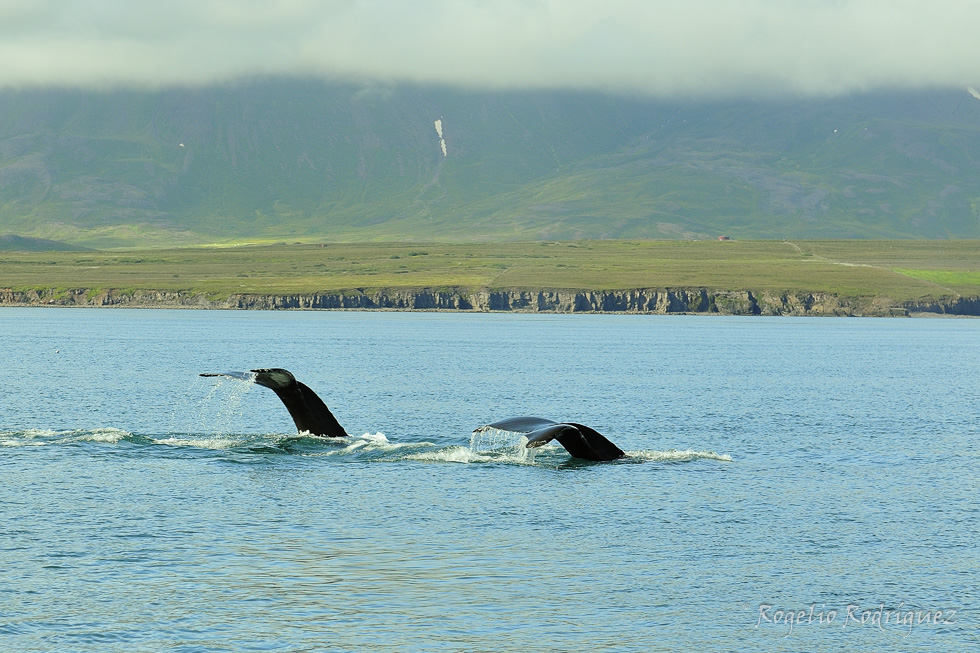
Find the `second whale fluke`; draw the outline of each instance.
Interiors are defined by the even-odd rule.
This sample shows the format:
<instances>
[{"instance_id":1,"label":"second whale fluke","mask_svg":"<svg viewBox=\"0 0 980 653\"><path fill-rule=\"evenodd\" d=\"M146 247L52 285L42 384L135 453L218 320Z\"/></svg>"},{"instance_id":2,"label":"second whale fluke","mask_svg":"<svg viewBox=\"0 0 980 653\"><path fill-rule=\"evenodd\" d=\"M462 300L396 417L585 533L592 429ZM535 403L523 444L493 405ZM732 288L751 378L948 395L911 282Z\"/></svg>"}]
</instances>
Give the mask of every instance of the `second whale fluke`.
<instances>
[{"instance_id":1,"label":"second whale fluke","mask_svg":"<svg viewBox=\"0 0 980 653\"><path fill-rule=\"evenodd\" d=\"M553 440L557 440L572 457L593 461L610 461L624 457L625 453L604 436L588 426L576 423L560 423L537 417L515 417L494 422L476 429L474 434L492 429L526 434L527 440L526 448L539 447Z\"/></svg>"}]
</instances>

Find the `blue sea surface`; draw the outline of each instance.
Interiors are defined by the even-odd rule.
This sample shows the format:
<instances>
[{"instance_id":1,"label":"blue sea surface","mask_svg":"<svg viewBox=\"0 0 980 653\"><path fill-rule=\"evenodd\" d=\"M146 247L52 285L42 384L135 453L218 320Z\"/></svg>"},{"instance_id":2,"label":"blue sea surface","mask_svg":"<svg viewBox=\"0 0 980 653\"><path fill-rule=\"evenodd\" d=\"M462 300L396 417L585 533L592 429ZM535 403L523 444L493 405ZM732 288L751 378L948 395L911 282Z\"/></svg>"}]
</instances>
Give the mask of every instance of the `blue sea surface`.
<instances>
[{"instance_id":1,"label":"blue sea surface","mask_svg":"<svg viewBox=\"0 0 980 653\"><path fill-rule=\"evenodd\" d=\"M970 651L980 649L980 320L333 312L242 312L171 310L2 308L0 317L0 649L12 651L562 651L757 650L790 651ZM321 395L352 437L332 441L298 435L285 408L270 390L240 380L198 377L199 372L285 367ZM477 426L519 414L588 424L629 453L611 464L577 461L556 445L527 451L516 433L471 434Z\"/></svg>"}]
</instances>

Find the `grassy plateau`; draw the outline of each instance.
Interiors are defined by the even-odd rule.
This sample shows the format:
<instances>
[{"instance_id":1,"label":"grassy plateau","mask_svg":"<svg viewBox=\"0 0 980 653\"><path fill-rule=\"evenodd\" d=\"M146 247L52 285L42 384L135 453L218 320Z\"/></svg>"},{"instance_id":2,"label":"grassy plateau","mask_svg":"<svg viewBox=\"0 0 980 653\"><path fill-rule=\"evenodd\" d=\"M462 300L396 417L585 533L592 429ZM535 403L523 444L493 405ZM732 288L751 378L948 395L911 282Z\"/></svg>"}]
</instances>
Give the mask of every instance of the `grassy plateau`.
<instances>
[{"instance_id":1,"label":"grassy plateau","mask_svg":"<svg viewBox=\"0 0 980 653\"><path fill-rule=\"evenodd\" d=\"M235 294L287 294L386 289L391 290L438 289L554 289L595 291L652 288L704 288L716 290L786 293L826 293L844 297L881 297L895 302L980 296L980 240L880 240L708 241L590 241L489 244L409 244L243 245L234 247L72 252L0 252L0 290L59 289L180 291L205 294L216 299Z\"/></svg>"}]
</instances>

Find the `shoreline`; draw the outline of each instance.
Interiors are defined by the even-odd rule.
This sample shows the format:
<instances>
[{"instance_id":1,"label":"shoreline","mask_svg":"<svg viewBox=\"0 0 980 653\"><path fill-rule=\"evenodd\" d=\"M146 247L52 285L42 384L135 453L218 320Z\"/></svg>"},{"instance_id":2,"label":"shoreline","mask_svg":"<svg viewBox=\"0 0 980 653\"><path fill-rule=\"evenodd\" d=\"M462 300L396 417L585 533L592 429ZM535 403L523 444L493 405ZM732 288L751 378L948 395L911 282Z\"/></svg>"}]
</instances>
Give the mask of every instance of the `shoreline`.
<instances>
[{"instance_id":1,"label":"shoreline","mask_svg":"<svg viewBox=\"0 0 980 653\"><path fill-rule=\"evenodd\" d=\"M71 289L38 288L27 290L0 289L0 307L174 308L225 310L359 310L420 312L598 314L800 316L831 317L980 317L980 297L962 297L896 302L884 297L843 297L826 293L776 293L765 291L722 291L703 288L682 289L648 288L622 290L500 289L465 290L461 289L373 290L354 289L313 293L243 293L220 297L192 291L129 290L76 288Z\"/></svg>"}]
</instances>

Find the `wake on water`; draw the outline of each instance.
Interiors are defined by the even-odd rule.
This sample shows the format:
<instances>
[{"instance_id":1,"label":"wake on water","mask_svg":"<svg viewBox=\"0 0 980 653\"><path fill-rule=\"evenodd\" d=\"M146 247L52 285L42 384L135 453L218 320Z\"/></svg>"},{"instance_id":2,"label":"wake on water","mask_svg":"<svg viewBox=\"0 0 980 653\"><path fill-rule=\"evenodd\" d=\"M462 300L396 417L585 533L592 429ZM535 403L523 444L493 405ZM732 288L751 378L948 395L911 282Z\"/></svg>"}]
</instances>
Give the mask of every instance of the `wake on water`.
<instances>
[{"instance_id":1,"label":"wake on water","mask_svg":"<svg viewBox=\"0 0 980 653\"><path fill-rule=\"evenodd\" d=\"M440 463L472 463L547 466L568 462L568 455L561 446L549 445L535 449L526 449L526 438L519 434L504 432L474 434L469 445L440 445L430 442L392 442L382 433L328 439L306 434L241 434L171 433L159 436L142 435L111 427L104 428L64 430L29 429L17 431L0 431L0 447L7 448L78 445L88 443L95 445L131 445L202 451L243 453L258 455L282 454L329 458L349 462L391 462L406 461ZM661 451L643 450L626 452L627 456L612 464L645 462L678 463L706 460L732 462L731 456L710 451L672 450Z\"/></svg>"},{"instance_id":2,"label":"wake on water","mask_svg":"<svg viewBox=\"0 0 980 653\"><path fill-rule=\"evenodd\" d=\"M231 423L242 416L242 400L255 382L222 378L219 383L213 383L198 406L181 405L174 408L170 425L176 424L178 414L184 421L188 415L203 428L200 433L177 432L174 428L162 435L143 435L112 427L58 431L37 428L15 431L0 431L0 448L81 444L86 443L109 445L125 444L220 452L225 451L258 455L287 454L321 457L353 462L382 461L388 462L405 461L440 463L479 463L550 466L567 463L569 459L564 449L556 444L530 449L526 448L527 439L523 434L489 428L472 434L468 445L440 445L430 442L392 442L381 432L338 438L322 438L305 433L293 434L239 434L231 432ZM643 462L680 463L704 460L732 462L731 456L710 451L678 450L669 449L664 451L643 450L626 452L626 457L611 463L632 463Z\"/></svg>"}]
</instances>

